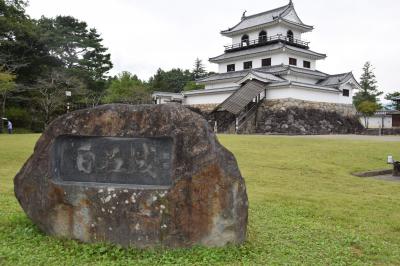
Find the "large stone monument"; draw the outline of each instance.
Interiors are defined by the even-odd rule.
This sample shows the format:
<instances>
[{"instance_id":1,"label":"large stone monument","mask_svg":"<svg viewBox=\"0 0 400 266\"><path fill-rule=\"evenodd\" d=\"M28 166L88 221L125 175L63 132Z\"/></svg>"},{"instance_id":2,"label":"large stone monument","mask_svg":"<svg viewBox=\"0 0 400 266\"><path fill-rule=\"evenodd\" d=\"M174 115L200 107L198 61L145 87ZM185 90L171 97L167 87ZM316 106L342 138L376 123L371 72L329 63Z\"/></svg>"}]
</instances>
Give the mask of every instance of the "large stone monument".
<instances>
[{"instance_id":1,"label":"large stone monument","mask_svg":"<svg viewBox=\"0 0 400 266\"><path fill-rule=\"evenodd\" d=\"M40 229L51 235L89 242L110 242L126 246L146 247L150 246L189 247L193 245L222 246L229 243L239 244L245 241L248 212L248 204L245 185L233 155L220 145L207 121L200 116L179 105L106 105L96 108L74 112L61 117L54 121L43 134L37 143L33 154L15 178L15 193L24 211Z\"/></svg>"}]
</instances>

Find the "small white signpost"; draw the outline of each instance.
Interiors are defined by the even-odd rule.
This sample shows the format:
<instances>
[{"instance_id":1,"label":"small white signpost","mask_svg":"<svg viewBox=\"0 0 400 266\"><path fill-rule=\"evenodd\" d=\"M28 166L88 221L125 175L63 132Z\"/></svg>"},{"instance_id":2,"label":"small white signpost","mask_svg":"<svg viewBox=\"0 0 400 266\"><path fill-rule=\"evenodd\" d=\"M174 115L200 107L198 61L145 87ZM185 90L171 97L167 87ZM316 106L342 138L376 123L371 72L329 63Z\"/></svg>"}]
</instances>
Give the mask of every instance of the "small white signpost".
<instances>
[{"instance_id":1,"label":"small white signpost","mask_svg":"<svg viewBox=\"0 0 400 266\"><path fill-rule=\"evenodd\" d=\"M72 96L72 92L70 91L65 91L65 94L67 98ZM67 113L69 113L70 108L70 104L68 100L67 101Z\"/></svg>"}]
</instances>

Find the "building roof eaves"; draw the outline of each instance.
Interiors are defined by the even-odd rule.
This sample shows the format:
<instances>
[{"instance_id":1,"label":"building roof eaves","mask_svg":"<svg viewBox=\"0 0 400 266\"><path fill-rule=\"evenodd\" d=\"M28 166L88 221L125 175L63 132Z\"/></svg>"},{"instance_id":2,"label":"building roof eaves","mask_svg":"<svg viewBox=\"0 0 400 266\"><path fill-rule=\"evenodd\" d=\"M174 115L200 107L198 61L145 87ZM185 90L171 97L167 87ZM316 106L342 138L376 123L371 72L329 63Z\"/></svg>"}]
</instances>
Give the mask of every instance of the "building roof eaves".
<instances>
[{"instance_id":1,"label":"building roof eaves","mask_svg":"<svg viewBox=\"0 0 400 266\"><path fill-rule=\"evenodd\" d=\"M182 97L182 94L181 93L165 92L157 91L155 91L151 94L153 95L168 96Z\"/></svg>"},{"instance_id":2,"label":"building roof eaves","mask_svg":"<svg viewBox=\"0 0 400 266\"><path fill-rule=\"evenodd\" d=\"M297 23L293 21L288 20L283 18L279 18L284 22L298 27L303 28L307 30L313 30L314 28L314 26L301 23L302 24L298 23Z\"/></svg>"},{"instance_id":3,"label":"building roof eaves","mask_svg":"<svg viewBox=\"0 0 400 266\"><path fill-rule=\"evenodd\" d=\"M290 4L283 6L270 10L259 13L254 14L249 16L245 16L241 21L234 26L226 30L221 31L221 34L227 34L235 32L234 29L247 20L253 18L260 16L261 16L276 12L280 10L282 10L281 14L288 8ZM271 20L270 22L272 22Z\"/></svg>"},{"instance_id":4,"label":"building roof eaves","mask_svg":"<svg viewBox=\"0 0 400 266\"><path fill-rule=\"evenodd\" d=\"M272 74L267 72L263 72L255 70L250 72L258 78L267 79L273 82L280 82L285 80L285 79L278 77ZM265 77L261 76L263 75L267 75Z\"/></svg>"},{"instance_id":5,"label":"building roof eaves","mask_svg":"<svg viewBox=\"0 0 400 266\"><path fill-rule=\"evenodd\" d=\"M314 85L300 82L291 82L291 85L303 87L319 89L319 90L332 91L339 92L341 91L337 88L325 86Z\"/></svg>"},{"instance_id":6,"label":"building roof eaves","mask_svg":"<svg viewBox=\"0 0 400 266\"><path fill-rule=\"evenodd\" d=\"M271 87L278 87L290 85L306 88L311 89L316 89L324 91L335 92L339 93L340 91L339 89L325 86L322 86L310 84L300 82L288 81L286 82L279 83L275 83L268 85Z\"/></svg>"},{"instance_id":7,"label":"building roof eaves","mask_svg":"<svg viewBox=\"0 0 400 266\"><path fill-rule=\"evenodd\" d=\"M243 31L248 31L248 30L262 26L264 27L270 24L275 23L281 21L285 22L297 27L304 29L308 31L312 30L315 27L308 25L304 24L298 15L296 11L292 2L289 2L289 4L270 10L248 16L243 17L241 21L232 27L226 30L222 30L220 33L225 36L229 37L233 34L238 34ZM300 23L295 22L284 18L285 15L289 14L293 10L298 19L299 19ZM255 21L258 17L262 17L266 16L263 23L259 23L250 21L248 20L255 19ZM250 25L243 25L243 27L239 27L242 23L246 23ZM272 17L268 17L268 15L272 15Z\"/></svg>"},{"instance_id":8,"label":"building roof eaves","mask_svg":"<svg viewBox=\"0 0 400 266\"><path fill-rule=\"evenodd\" d=\"M327 55L325 54L318 53L311 50L299 48L289 45L285 44L284 47L292 51L300 53L305 53L323 59L327 57Z\"/></svg>"},{"instance_id":9,"label":"building roof eaves","mask_svg":"<svg viewBox=\"0 0 400 266\"><path fill-rule=\"evenodd\" d=\"M248 74L249 70L243 70L239 71L222 73L218 73L208 77L196 80L196 83L200 83L198 84L210 82L214 81L227 80L231 79L236 80L245 76Z\"/></svg>"},{"instance_id":10,"label":"building roof eaves","mask_svg":"<svg viewBox=\"0 0 400 266\"><path fill-rule=\"evenodd\" d=\"M279 44L275 44L268 46L264 46L250 49L246 50L238 51L229 53L225 53L215 57L209 58L210 63L211 62L217 62L222 60L231 59L237 58L242 56L255 55L260 53L269 52L273 52L278 51L284 47L285 46L281 43L277 43Z\"/></svg>"},{"instance_id":11,"label":"building roof eaves","mask_svg":"<svg viewBox=\"0 0 400 266\"><path fill-rule=\"evenodd\" d=\"M324 79L318 82L317 84L323 86L331 86L338 87L338 88L342 85L347 83L351 80L353 80L356 84L357 87L361 87L357 80L355 78L352 72L346 72L346 73L331 75L328 76Z\"/></svg>"},{"instance_id":12,"label":"building roof eaves","mask_svg":"<svg viewBox=\"0 0 400 266\"><path fill-rule=\"evenodd\" d=\"M321 54L307 49L297 48L293 46L285 44L279 43L271 45L270 45L244 50L228 53L224 53L220 55L215 57L209 58L209 61L213 63L221 62L225 60L238 58L239 57L252 55L256 55L260 53L264 53L267 52L271 53L276 52L284 48L296 53L306 54L310 56L315 57L318 59L323 59L327 57L326 54Z\"/></svg>"},{"instance_id":13,"label":"building roof eaves","mask_svg":"<svg viewBox=\"0 0 400 266\"><path fill-rule=\"evenodd\" d=\"M233 35L247 32L251 30L255 30L255 29L267 27L267 26L272 25L278 23L278 20L273 20L265 23L252 26L241 29L235 30L236 31L226 32L220 31L222 32L220 32L223 36L230 37Z\"/></svg>"},{"instance_id":14,"label":"building roof eaves","mask_svg":"<svg viewBox=\"0 0 400 266\"><path fill-rule=\"evenodd\" d=\"M215 94L223 92L227 92L234 91L238 89L238 87L229 87L227 88L213 89L209 89L205 90L205 89L189 91L182 92L183 96L199 94Z\"/></svg>"},{"instance_id":15,"label":"building roof eaves","mask_svg":"<svg viewBox=\"0 0 400 266\"><path fill-rule=\"evenodd\" d=\"M248 16L246 16L246 20L248 18L251 18L264 15L282 10L280 14L278 15L280 16L290 8L290 2L289 4L276 8L266 11L258 13Z\"/></svg>"},{"instance_id":16,"label":"building roof eaves","mask_svg":"<svg viewBox=\"0 0 400 266\"><path fill-rule=\"evenodd\" d=\"M298 69L294 69L294 68L289 66L289 70L292 73L301 74L301 75L309 77L310 76L314 77L318 79L325 78L327 77L327 74L320 72L316 70L311 70L307 71L304 69L305 70Z\"/></svg>"}]
</instances>

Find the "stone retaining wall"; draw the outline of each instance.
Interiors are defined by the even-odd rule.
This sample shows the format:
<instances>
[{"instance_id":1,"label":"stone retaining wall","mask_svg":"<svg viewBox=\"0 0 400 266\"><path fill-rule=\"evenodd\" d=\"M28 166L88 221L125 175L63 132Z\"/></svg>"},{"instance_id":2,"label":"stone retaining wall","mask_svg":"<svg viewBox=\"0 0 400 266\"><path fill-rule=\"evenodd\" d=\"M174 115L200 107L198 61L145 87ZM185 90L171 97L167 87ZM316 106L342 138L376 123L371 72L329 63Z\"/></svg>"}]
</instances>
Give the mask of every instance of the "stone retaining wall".
<instances>
[{"instance_id":1,"label":"stone retaining wall","mask_svg":"<svg viewBox=\"0 0 400 266\"><path fill-rule=\"evenodd\" d=\"M296 135L331 134L349 134L362 133L364 129L359 120L356 110L353 105L316 102L306 101L289 98L285 99L273 100L265 100L260 103L257 112L253 113L240 128L238 133L243 134L273 134ZM208 105L197 105L185 106L194 111L201 114L213 125L213 121L218 121L218 132L233 133L229 130L234 123L235 119L232 115L227 115L222 112L217 112L211 115L209 114L217 105L212 104Z\"/></svg>"},{"instance_id":2,"label":"stone retaining wall","mask_svg":"<svg viewBox=\"0 0 400 266\"><path fill-rule=\"evenodd\" d=\"M299 135L330 134L352 134L362 132L363 128L359 121L356 110L352 105L305 101L293 99L282 99L278 100L267 100L262 103L258 109L255 119L256 122L255 133L261 133Z\"/></svg>"},{"instance_id":3,"label":"stone retaining wall","mask_svg":"<svg viewBox=\"0 0 400 266\"><path fill-rule=\"evenodd\" d=\"M188 105L184 106L192 110L196 110L196 109L202 112L203 113L209 113L213 111L218 105L219 104L199 104L197 105Z\"/></svg>"},{"instance_id":4,"label":"stone retaining wall","mask_svg":"<svg viewBox=\"0 0 400 266\"><path fill-rule=\"evenodd\" d=\"M343 116L348 117L353 117L357 115L357 112L354 106L350 104L340 104L330 103L318 102L299 100L291 98L284 99L272 100L267 100L262 103L264 109L277 110L283 110L287 108L296 107L304 109L308 109L319 110L323 112L335 112Z\"/></svg>"}]
</instances>

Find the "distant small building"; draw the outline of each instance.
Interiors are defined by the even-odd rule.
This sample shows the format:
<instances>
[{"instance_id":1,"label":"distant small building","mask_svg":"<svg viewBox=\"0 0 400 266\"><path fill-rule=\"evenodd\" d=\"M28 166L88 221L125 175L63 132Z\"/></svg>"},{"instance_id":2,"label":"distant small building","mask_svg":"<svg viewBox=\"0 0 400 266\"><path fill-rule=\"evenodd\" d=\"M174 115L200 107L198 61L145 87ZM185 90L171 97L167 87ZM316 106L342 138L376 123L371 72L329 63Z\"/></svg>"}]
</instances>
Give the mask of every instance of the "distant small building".
<instances>
[{"instance_id":1,"label":"distant small building","mask_svg":"<svg viewBox=\"0 0 400 266\"><path fill-rule=\"evenodd\" d=\"M161 92L154 92L152 97L155 104L175 103L182 103L184 97L183 95L179 93Z\"/></svg>"},{"instance_id":2,"label":"distant small building","mask_svg":"<svg viewBox=\"0 0 400 266\"><path fill-rule=\"evenodd\" d=\"M366 125L364 117L360 117L360 121L363 126L371 129L388 128L386 129L393 128L400 128L400 111L392 110L381 110L376 112L373 116L367 118L367 121L368 125Z\"/></svg>"}]
</instances>

